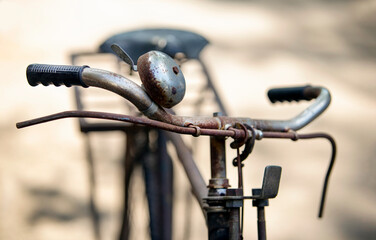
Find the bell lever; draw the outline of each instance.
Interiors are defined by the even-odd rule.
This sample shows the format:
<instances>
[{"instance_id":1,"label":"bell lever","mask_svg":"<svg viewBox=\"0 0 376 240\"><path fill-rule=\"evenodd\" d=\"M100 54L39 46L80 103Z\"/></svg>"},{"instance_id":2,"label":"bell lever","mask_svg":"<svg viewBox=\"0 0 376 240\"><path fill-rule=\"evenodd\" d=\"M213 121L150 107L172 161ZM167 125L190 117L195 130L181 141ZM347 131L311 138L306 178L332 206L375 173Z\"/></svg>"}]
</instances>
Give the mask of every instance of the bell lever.
<instances>
[{"instance_id":1,"label":"bell lever","mask_svg":"<svg viewBox=\"0 0 376 240\"><path fill-rule=\"evenodd\" d=\"M267 166L265 169L262 187L261 189L253 189L254 194L256 199L267 199L274 198L276 197L278 193L281 174L282 168L279 166Z\"/></svg>"},{"instance_id":2,"label":"bell lever","mask_svg":"<svg viewBox=\"0 0 376 240\"><path fill-rule=\"evenodd\" d=\"M111 48L117 56L121 59L126 63L130 65L133 71L137 71L137 65L135 64L134 63L130 56L117 44L113 44L112 43Z\"/></svg>"}]
</instances>

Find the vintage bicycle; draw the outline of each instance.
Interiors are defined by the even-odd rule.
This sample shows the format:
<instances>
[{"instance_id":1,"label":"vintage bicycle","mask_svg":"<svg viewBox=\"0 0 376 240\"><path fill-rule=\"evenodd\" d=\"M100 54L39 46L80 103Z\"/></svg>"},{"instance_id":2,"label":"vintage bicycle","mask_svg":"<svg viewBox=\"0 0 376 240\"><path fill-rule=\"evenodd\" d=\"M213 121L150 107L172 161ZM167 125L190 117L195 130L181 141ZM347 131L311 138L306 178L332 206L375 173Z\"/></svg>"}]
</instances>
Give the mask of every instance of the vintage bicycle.
<instances>
[{"instance_id":1,"label":"vintage bicycle","mask_svg":"<svg viewBox=\"0 0 376 240\"><path fill-rule=\"evenodd\" d=\"M243 192L242 171L243 162L252 151L256 141L271 138L282 138L296 141L302 139L323 138L328 139L332 146L332 154L329 167L325 179L319 213L319 217L323 216L324 205L329 179L335 161L336 147L334 139L326 133L319 133L301 134L297 132L315 119L329 106L331 98L328 90L322 87L309 86L271 89L268 93L268 97L272 102L283 101L315 100L312 104L294 118L287 120L266 120L225 116L219 112L210 117L178 116L168 109L177 104L184 98L185 90L185 80L182 72L178 64L166 54L156 51L151 51L139 57L136 65L126 52L119 45L113 44L112 48L119 57L131 66L134 71L138 71L143 87L139 86L130 80L118 74L85 66L72 66L37 64L29 65L27 69L27 78L30 85L35 86L40 84L57 86L64 85L68 87L75 85L83 87L98 87L115 93L123 97L133 104L145 117L100 112L84 111L68 111L18 123L16 127L21 128L54 120L71 117L80 118L97 118L132 123L131 127L145 126L166 131L166 137L175 146L178 157L183 166L192 188L195 197L202 210L208 229L208 239L242 239L243 221L244 217L242 213L244 200L252 200L253 204L257 209L258 239L266 239L265 207L269 205L269 199L277 197L282 169L278 166L269 166L265 168L263 183L260 189L252 189L252 194L248 195ZM191 154L178 134L188 134L196 137L203 136L210 136L210 152L211 178L206 183L194 162ZM226 173L226 139L232 139L231 148L237 149L237 155L232 164L238 168L238 183L236 188L231 188Z\"/></svg>"}]
</instances>

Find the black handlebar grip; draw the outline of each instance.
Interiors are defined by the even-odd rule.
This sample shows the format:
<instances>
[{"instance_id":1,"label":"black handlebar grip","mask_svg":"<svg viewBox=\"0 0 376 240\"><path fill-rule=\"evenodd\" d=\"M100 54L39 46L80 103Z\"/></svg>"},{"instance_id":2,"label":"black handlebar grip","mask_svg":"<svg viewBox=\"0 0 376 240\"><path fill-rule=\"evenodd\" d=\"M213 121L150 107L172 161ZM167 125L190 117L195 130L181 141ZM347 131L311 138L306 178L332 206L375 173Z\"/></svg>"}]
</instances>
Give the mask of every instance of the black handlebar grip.
<instances>
[{"instance_id":1,"label":"black handlebar grip","mask_svg":"<svg viewBox=\"0 0 376 240\"><path fill-rule=\"evenodd\" d=\"M317 97L320 93L320 88L313 87L309 85L306 86L298 87L276 88L270 89L267 94L269 99L272 103L274 103L278 101L280 102L287 101L289 102L294 101L306 100L308 101L313 99Z\"/></svg>"},{"instance_id":2,"label":"black handlebar grip","mask_svg":"<svg viewBox=\"0 0 376 240\"><path fill-rule=\"evenodd\" d=\"M58 86L64 85L67 87L71 87L72 85L76 85L84 87L88 87L82 80L82 71L89 66L81 66L59 65L37 64L32 64L27 67L26 73L28 82L31 86L36 86L40 84L47 86L52 84Z\"/></svg>"}]
</instances>

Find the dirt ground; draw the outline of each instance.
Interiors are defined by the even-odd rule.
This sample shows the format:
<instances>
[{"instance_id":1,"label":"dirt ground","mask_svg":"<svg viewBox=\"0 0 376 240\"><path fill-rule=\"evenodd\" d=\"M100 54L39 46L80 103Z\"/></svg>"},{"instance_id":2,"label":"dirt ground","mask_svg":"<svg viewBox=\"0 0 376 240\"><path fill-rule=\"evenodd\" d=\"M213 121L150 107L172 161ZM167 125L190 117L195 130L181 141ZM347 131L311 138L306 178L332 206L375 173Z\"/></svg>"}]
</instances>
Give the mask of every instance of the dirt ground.
<instances>
[{"instance_id":1,"label":"dirt ground","mask_svg":"<svg viewBox=\"0 0 376 240\"><path fill-rule=\"evenodd\" d=\"M376 2L371 0L357 1L343 0L321 1L295 0L282 1L272 0L261 1L189 0L177 2L171 0L111 1L0 0L0 146L0 239L94 239L88 204L88 179L83 140L76 121L68 119L20 130L15 127L16 122L74 108L72 89L47 87L29 87L26 81L25 70L29 63L69 64L69 54L75 51L96 49L103 40L115 33L147 27L168 27L195 31L207 37L211 44L201 53L232 116L259 118L286 119L301 111L308 103L271 105L265 97L266 90L273 86L313 84L327 87L332 93L332 102L328 110L302 132L327 131L337 139L338 157L331 180L324 217L321 221L316 218L322 185L330 154L329 144L323 140L293 142L289 141L269 140L257 142L254 152L246 162L244 170L246 191L260 186L264 167L273 164L283 166L283 171L279 195L266 210L268 239L376 239L376 125ZM103 239L116 239L121 214L122 188L121 158L124 139L120 133L103 133L93 135L96 161L96 174L98 178L97 201L101 216L101 230ZM147 225L146 210L141 179L135 177L132 199L136 200L134 206L133 239L146 239ZM176 164L175 174L176 204L174 239L182 239L184 204L188 190L181 167ZM191 239L206 239L205 224L196 204L193 205ZM246 204L244 239L256 239L256 213L250 202ZM209 177L208 138L203 138L197 145L197 162L205 177ZM229 180L236 186L236 170L228 164ZM187 69L186 80L196 76ZM230 149L227 155L231 160L235 153ZM100 62L93 62L91 67L101 67Z\"/></svg>"}]
</instances>

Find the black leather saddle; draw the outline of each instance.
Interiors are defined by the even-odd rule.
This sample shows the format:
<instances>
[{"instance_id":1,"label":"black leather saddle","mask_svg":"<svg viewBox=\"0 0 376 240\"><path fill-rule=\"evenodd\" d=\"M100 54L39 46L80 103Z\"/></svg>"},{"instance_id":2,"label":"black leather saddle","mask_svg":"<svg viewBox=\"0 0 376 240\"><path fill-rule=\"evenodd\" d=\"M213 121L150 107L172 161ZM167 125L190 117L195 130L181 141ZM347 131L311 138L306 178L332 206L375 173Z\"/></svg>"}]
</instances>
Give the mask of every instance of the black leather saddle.
<instances>
[{"instance_id":1,"label":"black leather saddle","mask_svg":"<svg viewBox=\"0 0 376 240\"><path fill-rule=\"evenodd\" d=\"M115 43L122 47L129 55L135 63L140 56L145 53L153 50L157 50L165 53L174 58L178 52L184 54L187 59L198 59L202 49L210 42L202 36L198 34L188 31L173 29L159 28L157 29L143 29L120 33L110 37L99 46L98 52L103 53L113 53L111 45Z\"/></svg>"}]
</instances>

